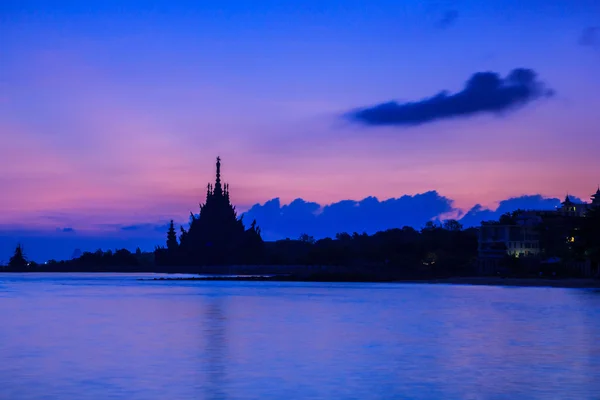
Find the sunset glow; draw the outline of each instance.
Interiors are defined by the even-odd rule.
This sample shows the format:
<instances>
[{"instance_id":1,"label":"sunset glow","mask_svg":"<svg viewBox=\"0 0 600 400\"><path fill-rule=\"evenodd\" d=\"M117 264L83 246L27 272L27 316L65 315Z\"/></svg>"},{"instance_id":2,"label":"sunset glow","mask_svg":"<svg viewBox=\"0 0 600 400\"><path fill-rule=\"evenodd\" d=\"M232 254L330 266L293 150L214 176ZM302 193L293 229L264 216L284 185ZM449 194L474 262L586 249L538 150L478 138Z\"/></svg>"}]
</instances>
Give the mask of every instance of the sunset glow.
<instances>
[{"instance_id":1,"label":"sunset glow","mask_svg":"<svg viewBox=\"0 0 600 400\"><path fill-rule=\"evenodd\" d=\"M266 12L263 6L231 1L206 5L163 2L155 9L121 5L112 1L56 7L36 0L2 6L0 60L0 171L0 224L8 229L53 229L67 227L82 231L102 231L103 224L121 225L186 220L204 196L206 183L213 179L215 156L222 156L224 179L231 184L232 200L241 212L276 197L284 204L298 198L324 205L347 199L360 200L371 195L383 200L435 190L465 212L478 203L493 208L503 199L529 194L561 198L567 193L587 200L600 181L600 112L600 80L596 78L600 57L598 47L578 44L578 37L600 12L600 6L587 2L568 3L569 14L562 12L567 2L536 2L537 8L502 6L473 1L450 26L435 25L446 8L419 2L379 1L352 5L341 1L308 1L303 9L286 2ZM445 90L456 93L475 72L493 71L503 75L518 67L531 68L556 94L502 115L480 115L437 121L419 126L364 127L344 120L340 116L355 108L395 100L402 102L418 101Z\"/></svg>"}]
</instances>

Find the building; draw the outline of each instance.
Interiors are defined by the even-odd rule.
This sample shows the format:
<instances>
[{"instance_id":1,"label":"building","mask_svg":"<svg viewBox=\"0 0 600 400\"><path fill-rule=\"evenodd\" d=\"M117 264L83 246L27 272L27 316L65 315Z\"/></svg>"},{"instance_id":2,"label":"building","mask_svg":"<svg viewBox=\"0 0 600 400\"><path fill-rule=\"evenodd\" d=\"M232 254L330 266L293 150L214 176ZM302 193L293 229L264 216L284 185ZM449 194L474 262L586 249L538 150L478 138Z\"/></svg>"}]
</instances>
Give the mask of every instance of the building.
<instances>
[{"instance_id":1,"label":"building","mask_svg":"<svg viewBox=\"0 0 600 400\"><path fill-rule=\"evenodd\" d=\"M540 253L540 242L539 233L537 227L543 218L534 211L528 211L518 215L512 223L508 224L502 224L499 222L484 222L479 229L478 244L478 268L480 273L485 274L492 274L496 272L504 262L507 256L518 257L527 257L538 256Z\"/></svg>"},{"instance_id":2,"label":"building","mask_svg":"<svg viewBox=\"0 0 600 400\"><path fill-rule=\"evenodd\" d=\"M218 266L257 263L261 256L264 244L260 234L260 229L254 220L247 229L230 201L229 185L221 181L221 159L217 156L215 183L207 185L206 200L200 207L198 216L191 212L191 221L188 229L180 228L181 232L178 243L172 226L167 237L167 248L157 248L155 255L158 265L167 266L181 265L188 266Z\"/></svg>"},{"instance_id":3,"label":"building","mask_svg":"<svg viewBox=\"0 0 600 400\"><path fill-rule=\"evenodd\" d=\"M536 210L524 211L512 218L503 218L499 221L483 222L479 228L478 245L478 258L477 262L479 273L484 274L495 274L502 266L508 256L519 258L526 257L535 257L541 255L543 250L540 245L540 237L539 224L543 221L557 218L565 225L569 225L573 218L579 218L584 217L587 211L592 207L600 207L600 186L596 192L591 197L591 203L575 203L567 195L560 207L555 210ZM574 238L566 238L566 240L574 241Z\"/></svg>"},{"instance_id":4,"label":"building","mask_svg":"<svg viewBox=\"0 0 600 400\"><path fill-rule=\"evenodd\" d=\"M571 200L568 194L567 194L564 201L561 203L561 207L560 207L555 211L562 216L573 217L583 217L587 211L591 204L587 203L576 203ZM594 198L595 194L591 197Z\"/></svg>"},{"instance_id":5,"label":"building","mask_svg":"<svg viewBox=\"0 0 600 400\"><path fill-rule=\"evenodd\" d=\"M591 207L600 207L600 185L599 185L597 190L591 197L592 202L588 204L588 208Z\"/></svg>"},{"instance_id":6,"label":"building","mask_svg":"<svg viewBox=\"0 0 600 400\"><path fill-rule=\"evenodd\" d=\"M570 216L583 217L590 208L595 207L600 207L600 185L596 192L590 196L592 202L588 203L576 203L571 200L568 194L565 198L565 200L561 203L561 207L556 210L561 215L566 216Z\"/></svg>"}]
</instances>

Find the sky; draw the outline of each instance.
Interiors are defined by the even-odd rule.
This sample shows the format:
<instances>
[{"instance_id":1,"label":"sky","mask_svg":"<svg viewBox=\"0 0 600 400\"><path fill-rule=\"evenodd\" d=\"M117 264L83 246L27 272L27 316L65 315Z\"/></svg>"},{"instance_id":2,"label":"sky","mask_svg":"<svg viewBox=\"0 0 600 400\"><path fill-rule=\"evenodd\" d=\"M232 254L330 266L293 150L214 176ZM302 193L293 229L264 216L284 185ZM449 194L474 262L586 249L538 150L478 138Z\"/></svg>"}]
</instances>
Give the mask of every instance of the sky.
<instances>
[{"instance_id":1,"label":"sky","mask_svg":"<svg viewBox=\"0 0 600 400\"><path fill-rule=\"evenodd\" d=\"M34 258L68 257L74 248L139 247L151 249L163 240L165 223L172 219L183 224L203 200L206 184L213 179L216 155L223 159L223 174L238 210L257 220L268 240L308 233L318 236L341 230L368 231L389 226L418 225L441 215L467 216L477 223L474 212L493 212L504 203L554 206L568 193L586 201L600 182L600 77L600 2L589 0L426 1L422 0L192 1L53 1L3 0L0 7L0 263L19 240Z\"/></svg>"}]
</instances>

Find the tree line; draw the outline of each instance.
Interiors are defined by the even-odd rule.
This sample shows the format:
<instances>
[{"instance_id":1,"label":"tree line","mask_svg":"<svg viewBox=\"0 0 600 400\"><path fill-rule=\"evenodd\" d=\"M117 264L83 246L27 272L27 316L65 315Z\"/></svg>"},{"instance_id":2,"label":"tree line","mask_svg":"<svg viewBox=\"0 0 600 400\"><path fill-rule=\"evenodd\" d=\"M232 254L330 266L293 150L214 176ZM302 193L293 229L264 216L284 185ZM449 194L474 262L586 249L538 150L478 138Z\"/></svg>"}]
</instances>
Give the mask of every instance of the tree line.
<instances>
[{"instance_id":1,"label":"tree line","mask_svg":"<svg viewBox=\"0 0 600 400\"><path fill-rule=\"evenodd\" d=\"M265 242L257 254L256 247L252 247L252 257L240 257L235 261L244 260L243 264L273 266L299 266L348 267L365 272L377 271L404 277L444 277L462 275L474 275L474 264L477 254L477 230L473 228L465 229L456 220L450 220L440 224L429 222L420 230L409 227L385 230L371 235L364 233L338 233L335 238L326 238L317 240L308 234L303 234L299 238ZM168 265L157 261L156 253L162 255L166 248L156 252L142 252L139 248L135 253L126 250L86 252L74 260L56 261L52 260L45 264L38 265L27 261L22 247L19 245L5 270L47 271L142 272L203 272L203 267L196 265ZM174 230L170 228L167 243L174 247Z\"/></svg>"}]
</instances>

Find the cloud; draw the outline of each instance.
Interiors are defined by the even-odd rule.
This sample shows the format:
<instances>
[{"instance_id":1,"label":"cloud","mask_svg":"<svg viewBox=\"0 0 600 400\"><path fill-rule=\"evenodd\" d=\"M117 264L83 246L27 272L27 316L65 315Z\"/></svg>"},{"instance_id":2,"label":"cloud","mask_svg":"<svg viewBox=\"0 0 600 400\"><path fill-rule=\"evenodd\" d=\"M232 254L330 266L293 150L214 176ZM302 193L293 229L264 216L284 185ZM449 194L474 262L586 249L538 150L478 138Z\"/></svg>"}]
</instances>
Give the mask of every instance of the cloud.
<instances>
[{"instance_id":1,"label":"cloud","mask_svg":"<svg viewBox=\"0 0 600 400\"><path fill-rule=\"evenodd\" d=\"M579 38L579 44L583 46L600 48L600 26L591 26L593 27L588 27L583 30Z\"/></svg>"},{"instance_id":2,"label":"cloud","mask_svg":"<svg viewBox=\"0 0 600 400\"><path fill-rule=\"evenodd\" d=\"M166 232L169 227L169 223L154 224L148 223L139 224L122 226L120 228L121 231L132 232L149 232L147 233L154 232ZM177 224L175 221L175 227Z\"/></svg>"},{"instance_id":3,"label":"cloud","mask_svg":"<svg viewBox=\"0 0 600 400\"><path fill-rule=\"evenodd\" d=\"M252 206L244 215L244 222L247 224L256 219L265 240L283 239L288 237L294 239L305 233L309 234L317 238L331 237L340 232L366 232L370 234L378 231L405 225L419 227L439 215L453 210L452 200L440 195L435 190L411 196L407 195L401 197L381 201L374 197L368 197L360 201L344 200L327 205L321 205L301 199L297 199L287 205L282 205L277 197L265 203Z\"/></svg>"},{"instance_id":4,"label":"cloud","mask_svg":"<svg viewBox=\"0 0 600 400\"><path fill-rule=\"evenodd\" d=\"M461 117L466 117L481 113L491 113L500 114L523 106L537 99L552 96L554 92L546 88L544 84L539 81L535 72L530 69L519 68L512 70L504 80L495 72L482 72L476 73L467 81L463 90L454 94L443 91L433 97L427 98L414 102L400 103L393 101L352 111L345 116L353 121L371 126L411 126L429 123L439 120Z\"/></svg>"},{"instance_id":5,"label":"cloud","mask_svg":"<svg viewBox=\"0 0 600 400\"><path fill-rule=\"evenodd\" d=\"M457 10L447 10L439 20L437 21L436 26L437 27L441 29L446 29L454 25L455 24L457 20L459 15Z\"/></svg>"},{"instance_id":6,"label":"cloud","mask_svg":"<svg viewBox=\"0 0 600 400\"><path fill-rule=\"evenodd\" d=\"M57 228L57 231L64 233L75 233L75 229L71 227L66 227L64 228Z\"/></svg>"}]
</instances>

